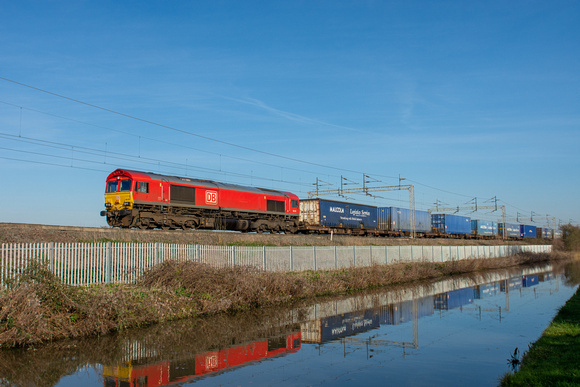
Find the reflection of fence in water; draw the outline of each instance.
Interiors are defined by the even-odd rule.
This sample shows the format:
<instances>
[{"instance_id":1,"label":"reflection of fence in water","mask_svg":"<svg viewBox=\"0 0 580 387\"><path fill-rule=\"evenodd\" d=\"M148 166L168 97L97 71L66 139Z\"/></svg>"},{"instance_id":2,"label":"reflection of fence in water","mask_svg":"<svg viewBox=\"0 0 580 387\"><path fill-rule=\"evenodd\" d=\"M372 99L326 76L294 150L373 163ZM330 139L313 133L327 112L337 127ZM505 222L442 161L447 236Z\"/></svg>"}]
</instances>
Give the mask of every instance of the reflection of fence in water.
<instances>
[{"instance_id":1,"label":"reflection of fence in water","mask_svg":"<svg viewBox=\"0 0 580 387\"><path fill-rule=\"evenodd\" d=\"M523 251L540 252L551 252L551 245L483 246L289 246L278 247L181 245L157 243L47 243L25 244L2 244L0 251L0 285L5 286L6 282L14 278L34 259L47 264L51 271L67 284L78 285L86 285L104 283L131 283L143 272L162 262L170 260L203 262L217 268L240 266L248 266L267 271L289 271L326 270L406 262L442 262L454 260L489 258L507 256Z\"/></svg>"}]
</instances>

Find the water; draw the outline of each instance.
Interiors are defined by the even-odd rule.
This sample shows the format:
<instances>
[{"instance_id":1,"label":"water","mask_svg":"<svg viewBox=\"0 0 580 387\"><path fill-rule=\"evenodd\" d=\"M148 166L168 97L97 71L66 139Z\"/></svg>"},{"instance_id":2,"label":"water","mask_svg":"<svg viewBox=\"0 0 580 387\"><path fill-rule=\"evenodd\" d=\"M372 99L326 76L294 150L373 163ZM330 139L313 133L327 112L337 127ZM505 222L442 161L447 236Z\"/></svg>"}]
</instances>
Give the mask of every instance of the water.
<instances>
[{"instance_id":1,"label":"water","mask_svg":"<svg viewBox=\"0 0 580 387\"><path fill-rule=\"evenodd\" d=\"M575 291L576 266L557 268L546 266L449 279L390 291L374 292L327 300L290 309L264 310L233 316L216 316L211 318L176 322L93 339L57 342L33 350L0 352L0 377L17 385L98 386L225 385L330 385L493 386L504 373L509 371L508 360L516 348L522 353L541 335L558 310Z\"/></svg>"}]
</instances>

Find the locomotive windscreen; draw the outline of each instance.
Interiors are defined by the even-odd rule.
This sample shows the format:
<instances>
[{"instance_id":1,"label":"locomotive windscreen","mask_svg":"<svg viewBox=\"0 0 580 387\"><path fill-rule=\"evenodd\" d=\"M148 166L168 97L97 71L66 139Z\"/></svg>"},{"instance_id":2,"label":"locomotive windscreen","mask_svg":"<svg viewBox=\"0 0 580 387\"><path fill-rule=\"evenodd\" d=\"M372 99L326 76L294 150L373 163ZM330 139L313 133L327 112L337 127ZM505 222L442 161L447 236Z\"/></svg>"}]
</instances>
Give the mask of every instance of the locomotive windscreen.
<instances>
[{"instance_id":1,"label":"locomotive windscreen","mask_svg":"<svg viewBox=\"0 0 580 387\"><path fill-rule=\"evenodd\" d=\"M171 185L170 198L171 202L177 202L191 204L195 204L195 187L190 187L174 185Z\"/></svg>"}]
</instances>

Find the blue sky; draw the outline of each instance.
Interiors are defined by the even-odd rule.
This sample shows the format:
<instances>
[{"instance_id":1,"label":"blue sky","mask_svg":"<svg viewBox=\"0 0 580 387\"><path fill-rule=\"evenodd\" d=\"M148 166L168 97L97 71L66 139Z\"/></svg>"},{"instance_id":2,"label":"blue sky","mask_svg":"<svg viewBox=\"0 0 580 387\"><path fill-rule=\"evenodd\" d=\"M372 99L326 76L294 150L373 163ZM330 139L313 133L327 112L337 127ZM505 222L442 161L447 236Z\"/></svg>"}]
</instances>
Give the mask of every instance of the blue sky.
<instances>
[{"instance_id":1,"label":"blue sky","mask_svg":"<svg viewBox=\"0 0 580 387\"><path fill-rule=\"evenodd\" d=\"M318 177L337 189L342 176L361 185L363 173L371 176L378 185L397 185L399 175L415 186L416 209L427 209L439 201L449 206L466 206L475 196L480 206L495 196L506 206L508 219L541 226L554 217L561 222L580 222L578 157L580 141L580 3L573 1L540 2L530 1L445 2L333 1L302 2L260 1L155 1L49 1L1 1L0 10L0 169L4 186L0 194L4 207L0 221L73 225L102 226L104 179L118 167L286 190L305 198ZM347 200L377 205L409 207L407 190L381 193L381 199L351 194ZM498 213L483 210L468 215L480 219L498 220Z\"/></svg>"}]
</instances>

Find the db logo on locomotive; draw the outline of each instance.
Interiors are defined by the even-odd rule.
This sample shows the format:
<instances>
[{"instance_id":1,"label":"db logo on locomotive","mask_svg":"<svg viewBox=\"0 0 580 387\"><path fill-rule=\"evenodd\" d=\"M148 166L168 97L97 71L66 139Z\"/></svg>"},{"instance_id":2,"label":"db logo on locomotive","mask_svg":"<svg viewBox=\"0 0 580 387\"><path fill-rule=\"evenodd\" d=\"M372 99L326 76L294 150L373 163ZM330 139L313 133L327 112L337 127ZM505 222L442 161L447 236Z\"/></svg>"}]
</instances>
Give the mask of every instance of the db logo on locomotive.
<instances>
[{"instance_id":1,"label":"db logo on locomotive","mask_svg":"<svg viewBox=\"0 0 580 387\"><path fill-rule=\"evenodd\" d=\"M218 192L216 191L206 191L205 198L205 200L206 204L210 204L217 205Z\"/></svg>"}]
</instances>

